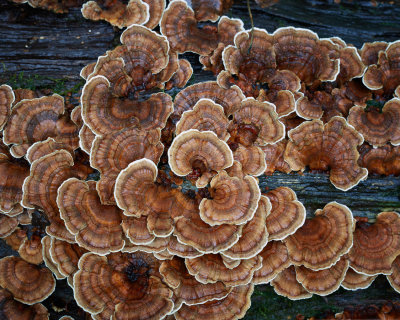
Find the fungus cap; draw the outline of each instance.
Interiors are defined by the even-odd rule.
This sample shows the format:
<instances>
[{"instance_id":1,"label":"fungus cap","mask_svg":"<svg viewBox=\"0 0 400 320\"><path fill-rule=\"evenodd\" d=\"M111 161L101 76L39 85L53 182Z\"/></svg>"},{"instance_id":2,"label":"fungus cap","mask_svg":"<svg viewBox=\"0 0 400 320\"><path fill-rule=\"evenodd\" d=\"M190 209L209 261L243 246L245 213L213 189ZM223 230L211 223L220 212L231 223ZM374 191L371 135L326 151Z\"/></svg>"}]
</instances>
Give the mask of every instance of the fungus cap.
<instances>
[{"instance_id":1,"label":"fungus cap","mask_svg":"<svg viewBox=\"0 0 400 320\"><path fill-rule=\"evenodd\" d=\"M15 99L15 96L13 91L11 87L7 85L1 85L0 88L0 131L4 126L7 122L9 116L11 112L11 107Z\"/></svg>"},{"instance_id":2,"label":"fungus cap","mask_svg":"<svg viewBox=\"0 0 400 320\"><path fill-rule=\"evenodd\" d=\"M348 290L352 290L365 289L369 287L375 279L378 276L370 276L356 272L355 270L350 267L349 267L343 280L341 286L346 289Z\"/></svg>"},{"instance_id":3,"label":"fungus cap","mask_svg":"<svg viewBox=\"0 0 400 320\"><path fill-rule=\"evenodd\" d=\"M311 298L313 294L309 292L297 281L295 268L294 266L290 266L284 270L277 275L271 282L275 292L279 295L289 298L291 300L297 300Z\"/></svg>"}]
</instances>

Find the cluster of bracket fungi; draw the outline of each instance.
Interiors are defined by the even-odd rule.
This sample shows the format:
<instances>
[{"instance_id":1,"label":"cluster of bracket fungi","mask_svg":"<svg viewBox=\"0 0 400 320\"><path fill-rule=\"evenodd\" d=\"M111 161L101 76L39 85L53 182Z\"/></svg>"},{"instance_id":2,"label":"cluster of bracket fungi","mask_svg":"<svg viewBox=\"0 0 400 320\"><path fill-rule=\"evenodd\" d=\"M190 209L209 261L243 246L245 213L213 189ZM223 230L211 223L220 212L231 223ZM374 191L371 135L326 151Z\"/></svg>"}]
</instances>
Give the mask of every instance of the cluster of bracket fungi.
<instances>
[{"instance_id":1,"label":"cluster of bracket fungi","mask_svg":"<svg viewBox=\"0 0 400 320\"><path fill-rule=\"evenodd\" d=\"M262 194L256 177L265 173L313 170L329 171L331 184L344 191L351 189L370 174L400 175L400 109L400 43L368 42L359 50L338 38L321 39L309 29L281 28L271 34L262 29L244 30L241 20L221 17L216 25L199 26L198 22L209 19L216 21L220 16L198 17L205 9L192 10L185 1L173 0L162 12L147 10L159 1L147 1L146 18L130 26L122 33L120 45L100 56L96 62L83 68L81 75L86 81L79 106L73 107L57 94L39 97L35 92L2 85L0 89L0 124L3 142L0 146L0 235L20 256L0 259L0 310L8 319L17 314L23 319L48 319L47 309L40 303L54 291L56 279L67 279L77 303L95 319L240 319L249 308L254 285L270 283L276 292L291 299L302 299L317 295L327 295L342 287L352 290L368 287L379 273L386 275L392 287L400 293L400 215L395 212L379 212L374 223L353 215L349 207L332 201L306 220L306 209L289 187L281 187ZM204 68L215 73L217 80L185 86L193 71L189 62L178 55L188 51L198 53ZM34 210L39 210L48 220L47 226L31 224ZM185 87L173 99L165 90ZM98 170L99 181L92 180ZM160 32L151 31L159 24Z\"/></svg>"}]
</instances>

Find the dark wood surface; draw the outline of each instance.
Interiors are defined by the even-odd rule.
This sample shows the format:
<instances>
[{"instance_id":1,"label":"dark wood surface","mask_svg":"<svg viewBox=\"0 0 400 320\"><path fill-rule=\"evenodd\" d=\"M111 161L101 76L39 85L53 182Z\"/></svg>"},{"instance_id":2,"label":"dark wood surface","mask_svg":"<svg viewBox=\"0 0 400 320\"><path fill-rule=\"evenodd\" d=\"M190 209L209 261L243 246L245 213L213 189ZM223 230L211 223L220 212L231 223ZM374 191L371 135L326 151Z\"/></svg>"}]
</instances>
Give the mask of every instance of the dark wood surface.
<instances>
[{"instance_id":1,"label":"dark wood surface","mask_svg":"<svg viewBox=\"0 0 400 320\"><path fill-rule=\"evenodd\" d=\"M83 66L96 60L98 56L118 45L120 32L104 22L91 22L82 17L79 9L73 9L67 14L58 15L39 9L34 9L26 5L16 5L5 0L0 0L0 84L7 83L11 85L31 88L50 87L61 84L67 88L78 87L83 84L78 74ZM344 1L339 5L329 0L324 1L310 0L282 0L278 4L266 9L260 9L253 1L251 4L255 25L270 32L280 27L292 25L298 27L308 28L318 33L320 37L338 36L347 42L361 47L363 43L380 40L393 41L400 39L400 5L382 4L375 7L368 1ZM400 211L400 178L372 176L348 192L337 190L330 184L328 175L322 174L306 173L302 175L274 173L274 176L260 177L260 185L263 192L282 186L289 186L297 193L299 200L305 204L309 217L317 209L332 201L337 201L348 206L355 215L366 216L373 220L376 214L382 211L395 210ZM327 297L315 297L306 301L293 302L274 294L271 286L258 286L253 298L253 305L245 319L290 319L300 312L309 316L320 314L326 310L339 311L350 305L375 303L379 304L389 300L400 301L400 295L395 293L388 285L385 277L381 276L369 289L353 292L341 290ZM51 319L58 319L61 314L75 315L75 320L82 319L72 301L72 293L64 280L57 284L57 292L45 302L51 313ZM201 70L197 55L185 54L194 67L195 73L190 83L214 79L213 74ZM245 23L246 29L250 27L245 1L240 1L226 14L231 17L241 18ZM4 243L0 241L0 257L12 253ZM60 307L65 308L61 313L54 310Z\"/></svg>"}]
</instances>

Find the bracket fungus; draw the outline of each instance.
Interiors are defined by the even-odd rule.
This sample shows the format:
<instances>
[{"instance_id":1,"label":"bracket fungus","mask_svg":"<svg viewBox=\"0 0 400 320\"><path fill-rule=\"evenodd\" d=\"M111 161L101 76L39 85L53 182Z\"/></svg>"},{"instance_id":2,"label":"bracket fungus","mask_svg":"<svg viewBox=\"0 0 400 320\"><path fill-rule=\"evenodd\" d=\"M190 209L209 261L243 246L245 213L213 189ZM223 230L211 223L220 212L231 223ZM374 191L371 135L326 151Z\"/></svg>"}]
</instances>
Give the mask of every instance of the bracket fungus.
<instances>
[{"instance_id":1,"label":"bracket fungus","mask_svg":"<svg viewBox=\"0 0 400 320\"><path fill-rule=\"evenodd\" d=\"M3 128L6 123L11 112L11 107L15 99L15 96L13 91L11 87L7 85L1 85L0 88L0 130L3 129Z\"/></svg>"},{"instance_id":2,"label":"bracket fungus","mask_svg":"<svg viewBox=\"0 0 400 320\"><path fill-rule=\"evenodd\" d=\"M364 289L370 286L377 276L370 276L356 272L355 270L350 267L347 270L345 277L340 285L344 288L348 290L353 290Z\"/></svg>"},{"instance_id":3,"label":"bracket fungus","mask_svg":"<svg viewBox=\"0 0 400 320\"><path fill-rule=\"evenodd\" d=\"M391 286L399 293L400 293L400 256L399 256L393 261L392 266L391 274L386 276Z\"/></svg>"},{"instance_id":4,"label":"bracket fungus","mask_svg":"<svg viewBox=\"0 0 400 320\"><path fill-rule=\"evenodd\" d=\"M313 294L307 291L302 285L302 284L297 281L295 267L291 266L282 271L270 282L273 287L275 292L280 295L288 298L292 300L297 300L311 298Z\"/></svg>"},{"instance_id":5,"label":"bracket fungus","mask_svg":"<svg viewBox=\"0 0 400 320\"><path fill-rule=\"evenodd\" d=\"M384 175L389 175L400 176L400 146L394 147L388 144L381 147L373 148L368 145L362 145L360 149L360 155L359 162L360 166L367 168L369 173Z\"/></svg>"}]
</instances>

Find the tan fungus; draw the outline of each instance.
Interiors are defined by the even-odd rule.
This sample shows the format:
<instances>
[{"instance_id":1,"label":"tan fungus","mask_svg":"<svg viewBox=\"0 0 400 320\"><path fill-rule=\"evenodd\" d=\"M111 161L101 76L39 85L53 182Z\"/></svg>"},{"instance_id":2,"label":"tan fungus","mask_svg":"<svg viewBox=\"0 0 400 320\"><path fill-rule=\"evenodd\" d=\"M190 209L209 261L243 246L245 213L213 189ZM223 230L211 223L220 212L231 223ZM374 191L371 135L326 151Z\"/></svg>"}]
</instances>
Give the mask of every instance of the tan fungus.
<instances>
[{"instance_id":1,"label":"tan fungus","mask_svg":"<svg viewBox=\"0 0 400 320\"><path fill-rule=\"evenodd\" d=\"M356 272L355 270L350 267L348 269L341 285L344 288L348 290L352 290L365 289L370 286L377 276L370 276Z\"/></svg>"},{"instance_id":2,"label":"tan fungus","mask_svg":"<svg viewBox=\"0 0 400 320\"><path fill-rule=\"evenodd\" d=\"M277 294L288 298L292 300L297 300L311 298L313 293L308 292L296 279L296 272L294 266L290 266L281 272L271 281L271 285L273 286L274 290Z\"/></svg>"}]
</instances>

